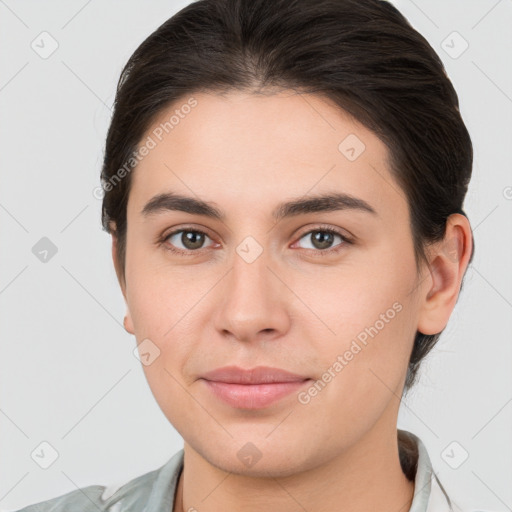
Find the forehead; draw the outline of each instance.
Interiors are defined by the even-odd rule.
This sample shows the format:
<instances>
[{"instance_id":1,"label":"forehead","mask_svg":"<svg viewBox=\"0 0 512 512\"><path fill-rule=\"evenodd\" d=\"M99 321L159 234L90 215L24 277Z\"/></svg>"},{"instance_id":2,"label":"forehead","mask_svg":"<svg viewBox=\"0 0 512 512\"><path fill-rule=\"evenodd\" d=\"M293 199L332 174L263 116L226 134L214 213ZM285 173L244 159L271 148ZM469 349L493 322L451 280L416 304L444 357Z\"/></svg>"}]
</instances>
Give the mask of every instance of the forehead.
<instances>
[{"instance_id":1,"label":"forehead","mask_svg":"<svg viewBox=\"0 0 512 512\"><path fill-rule=\"evenodd\" d=\"M129 207L139 213L148 199L160 193L170 191L196 196L242 209L252 207L254 211L273 210L274 206L285 198L330 192L342 192L362 198L380 212L388 212L390 216L404 215L406 206L405 196L390 173L388 166L388 149L376 135L328 100L319 96L288 91L265 95L237 92L225 94L199 93L184 97L160 113L139 143L138 153L145 144L149 149L133 171Z\"/></svg>"}]
</instances>

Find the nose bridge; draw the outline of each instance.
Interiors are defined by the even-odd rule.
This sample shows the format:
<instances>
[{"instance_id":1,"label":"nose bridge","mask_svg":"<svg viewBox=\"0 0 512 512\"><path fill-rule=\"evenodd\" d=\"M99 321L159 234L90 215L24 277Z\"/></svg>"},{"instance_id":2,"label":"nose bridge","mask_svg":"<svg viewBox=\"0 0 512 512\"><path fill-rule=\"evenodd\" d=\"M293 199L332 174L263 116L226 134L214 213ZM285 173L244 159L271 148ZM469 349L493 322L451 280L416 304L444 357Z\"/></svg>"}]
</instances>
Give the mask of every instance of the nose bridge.
<instances>
[{"instance_id":1,"label":"nose bridge","mask_svg":"<svg viewBox=\"0 0 512 512\"><path fill-rule=\"evenodd\" d=\"M231 292L239 295L238 300L246 301L252 297L253 304L257 300L264 299L269 300L273 296L269 291L271 273L267 267L271 264L269 251L265 250L261 244L254 238L250 236L244 239L235 249L232 260Z\"/></svg>"},{"instance_id":2,"label":"nose bridge","mask_svg":"<svg viewBox=\"0 0 512 512\"><path fill-rule=\"evenodd\" d=\"M217 319L217 328L221 331L228 331L239 340L250 340L263 330L269 330L280 331L286 327L287 315L282 303L279 289L282 285L269 269L272 265L269 252L253 237L247 237L235 248L232 258L231 270L227 276L222 292Z\"/></svg>"}]
</instances>

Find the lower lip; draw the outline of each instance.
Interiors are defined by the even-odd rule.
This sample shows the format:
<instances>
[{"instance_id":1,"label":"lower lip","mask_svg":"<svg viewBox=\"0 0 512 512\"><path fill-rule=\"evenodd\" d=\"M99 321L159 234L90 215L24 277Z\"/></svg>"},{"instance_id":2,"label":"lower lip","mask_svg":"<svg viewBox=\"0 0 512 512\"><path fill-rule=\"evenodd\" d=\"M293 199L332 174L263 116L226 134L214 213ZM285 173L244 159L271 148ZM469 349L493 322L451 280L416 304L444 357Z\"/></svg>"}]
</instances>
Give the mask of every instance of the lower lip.
<instances>
[{"instance_id":1,"label":"lower lip","mask_svg":"<svg viewBox=\"0 0 512 512\"><path fill-rule=\"evenodd\" d=\"M302 381L286 382L263 384L237 384L205 380L208 387L217 397L233 407L245 409L260 409L268 406L303 387L310 379Z\"/></svg>"}]
</instances>

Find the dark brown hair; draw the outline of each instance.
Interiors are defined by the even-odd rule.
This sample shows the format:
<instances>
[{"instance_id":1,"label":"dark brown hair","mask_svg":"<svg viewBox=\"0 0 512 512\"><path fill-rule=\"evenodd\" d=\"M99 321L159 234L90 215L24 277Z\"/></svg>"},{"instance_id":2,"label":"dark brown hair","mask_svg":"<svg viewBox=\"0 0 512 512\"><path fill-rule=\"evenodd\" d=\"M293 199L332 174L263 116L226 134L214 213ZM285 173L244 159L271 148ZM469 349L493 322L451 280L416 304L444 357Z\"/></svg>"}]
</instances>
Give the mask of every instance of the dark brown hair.
<instances>
[{"instance_id":1,"label":"dark brown hair","mask_svg":"<svg viewBox=\"0 0 512 512\"><path fill-rule=\"evenodd\" d=\"M247 91L255 94L270 93L280 88L322 95L374 132L388 147L390 170L408 200L417 269L422 261L427 263L427 245L444 239L447 216L454 213L465 214L462 207L471 175L473 154L471 139L459 112L457 95L439 57L429 44L389 2L381 0L199 0L190 4L166 21L137 48L124 67L118 83L113 115L108 132L101 176L103 189L102 222L105 231L116 235L118 242L118 262L124 279L127 219L126 210L137 146L158 115L173 104L198 92L226 93L233 90ZM408 390L415 382L419 364L436 343L441 333L429 336L417 331L410 359L404 391Z\"/></svg>"}]
</instances>

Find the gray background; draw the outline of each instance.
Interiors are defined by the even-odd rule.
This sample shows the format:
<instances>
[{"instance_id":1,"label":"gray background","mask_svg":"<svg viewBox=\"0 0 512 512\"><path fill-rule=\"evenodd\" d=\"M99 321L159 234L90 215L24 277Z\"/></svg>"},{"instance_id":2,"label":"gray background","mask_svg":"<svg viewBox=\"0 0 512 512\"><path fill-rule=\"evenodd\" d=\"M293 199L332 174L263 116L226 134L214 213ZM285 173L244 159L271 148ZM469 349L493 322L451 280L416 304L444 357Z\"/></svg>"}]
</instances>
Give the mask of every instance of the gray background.
<instances>
[{"instance_id":1,"label":"gray background","mask_svg":"<svg viewBox=\"0 0 512 512\"><path fill-rule=\"evenodd\" d=\"M120 69L141 41L189 1L0 1L0 144L0 259L0 334L2 353L0 360L0 509L10 510L91 484L119 483L162 465L182 446L182 440L161 412L150 391L138 360L134 357L135 339L123 330L124 304L111 261L110 238L100 227L100 202L92 192L98 186L103 147ZM512 73L510 63L512 44L512 0L395 0L395 4L439 53L459 95L462 113L475 147L474 171L465 207L473 228L476 244L475 258L466 275L464 289L439 344L424 363L420 382L403 402L398 426L416 433L426 445L439 478L461 506L488 511L512 510L512 430L511 339L512 183L510 147L512 140ZM57 247L57 253L42 263L31 250L45 236ZM51 450L39 444L46 440L59 453L56 461L45 470L39 465L51 462ZM47 31L59 47L45 59L40 54L51 49L52 39L42 33Z\"/></svg>"}]
</instances>

